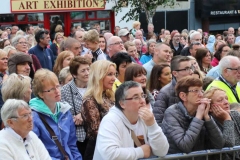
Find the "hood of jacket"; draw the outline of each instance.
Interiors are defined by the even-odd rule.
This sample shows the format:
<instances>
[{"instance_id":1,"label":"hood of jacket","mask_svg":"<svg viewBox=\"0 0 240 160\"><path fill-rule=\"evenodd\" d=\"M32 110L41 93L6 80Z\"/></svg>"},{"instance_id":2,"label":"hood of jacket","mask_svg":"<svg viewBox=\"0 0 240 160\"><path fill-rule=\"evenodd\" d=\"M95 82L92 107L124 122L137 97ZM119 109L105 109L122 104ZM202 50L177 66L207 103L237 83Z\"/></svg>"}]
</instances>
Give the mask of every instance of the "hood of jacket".
<instances>
[{"instance_id":1,"label":"hood of jacket","mask_svg":"<svg viewBox=\"0 0 240 160\"><path fill-rule=\"evenodd\" d=\"M39 98L34 98L30 100L29 104L31 108L32 109L38 112L48 115L57 123L58 121L59 115L61 111L63 114L67 112L71 107L68 103L64 102L66 103L57 102L56 105L56 109L55 113L52 113L52 112L49 107L45 104L43 100Z\"/></svg>"}]
</instances>

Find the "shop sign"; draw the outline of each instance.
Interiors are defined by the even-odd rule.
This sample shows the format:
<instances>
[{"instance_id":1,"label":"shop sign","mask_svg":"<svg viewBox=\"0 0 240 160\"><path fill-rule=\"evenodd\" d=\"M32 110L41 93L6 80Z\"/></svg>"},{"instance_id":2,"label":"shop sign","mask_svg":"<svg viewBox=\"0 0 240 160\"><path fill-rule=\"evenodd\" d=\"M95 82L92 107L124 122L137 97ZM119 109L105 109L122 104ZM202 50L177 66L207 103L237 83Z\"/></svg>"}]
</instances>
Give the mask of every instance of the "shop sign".
<instances>
[{"instance_id":1,"label":"shop sign","mask_svg":"<svg viewBox=\"0 0 240 160\"><path fill-rule=\"evenodd\" d=\"M11 0L11 11L14 12L45 12L54 11L73 10L88 10L101 9L105 9L105 0Z\"/></svg>"}]
</instances>

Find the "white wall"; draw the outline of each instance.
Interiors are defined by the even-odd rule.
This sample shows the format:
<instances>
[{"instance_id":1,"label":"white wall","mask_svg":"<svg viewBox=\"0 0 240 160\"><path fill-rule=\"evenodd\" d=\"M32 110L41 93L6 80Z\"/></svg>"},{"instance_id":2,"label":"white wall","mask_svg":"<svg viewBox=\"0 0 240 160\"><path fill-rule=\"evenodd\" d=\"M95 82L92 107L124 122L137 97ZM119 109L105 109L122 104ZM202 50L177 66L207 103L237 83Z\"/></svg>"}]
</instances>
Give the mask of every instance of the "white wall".
<instances>
[{"instance_id":1,"label":"white wall","mask_svg":"<svg viewBox=\"0 0 240 160\"><path fill-rule=\"evenodd\" d=\"M10 0L1 0L0 9L0 14L6 14L11 13L10 2Z\"/></svg>"}]
</instances>

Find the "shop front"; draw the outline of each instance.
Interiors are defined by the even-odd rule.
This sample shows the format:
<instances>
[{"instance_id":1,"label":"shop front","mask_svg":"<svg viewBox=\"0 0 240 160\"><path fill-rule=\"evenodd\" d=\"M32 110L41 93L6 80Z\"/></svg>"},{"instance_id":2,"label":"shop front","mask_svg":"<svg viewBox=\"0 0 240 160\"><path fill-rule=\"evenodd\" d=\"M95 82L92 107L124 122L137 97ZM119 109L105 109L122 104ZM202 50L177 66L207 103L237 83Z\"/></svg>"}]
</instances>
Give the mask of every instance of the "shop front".
<instances>
[{"instance_id":1,"label":"shop front","mask_svg":"<svg viewBox=\"0 0 240 160\"><path fill-rule=\"evenodd\" d=\"M94 24L98 23L101 30L108 30L112 32L114 30L115 22L114 12L105 9L105 1L99 0L10 0L11 14L0 14L0 24L1 28L12 27L10 26L16 25L25 32L27 25L39 26L50 30L52 26L57 25L55 24L61 22L64 30L65 35L69 35L72 26L80 26L87 30L91 28Z\"/></svg>"}]
</instances>

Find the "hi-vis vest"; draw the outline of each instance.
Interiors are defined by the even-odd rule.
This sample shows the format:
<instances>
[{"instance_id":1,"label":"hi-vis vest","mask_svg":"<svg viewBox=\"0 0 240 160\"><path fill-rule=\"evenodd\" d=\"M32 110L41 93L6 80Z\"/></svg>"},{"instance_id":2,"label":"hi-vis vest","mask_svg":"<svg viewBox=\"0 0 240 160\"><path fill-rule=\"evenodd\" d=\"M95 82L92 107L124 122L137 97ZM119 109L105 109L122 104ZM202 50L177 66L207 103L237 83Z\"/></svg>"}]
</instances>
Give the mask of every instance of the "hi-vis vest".
<instances>
[{"instance_id":1,"label":"hi-vis vest","mask_svg":"<svg viewBox=\"0 0 240 160\"><path fill-rule=\"evenodd\" d=\"M230 104L236 102L236 103L240 103L240 102L238 102L233 93L231 89L223 82L219 80L214 80L207 88L206 90L208 90L212 87L216 87L221 89L225 91L228 97L228 100ZM237 83L236 89L238 98L240 99L240 87Z\"/></svg>"}]
</instances>

